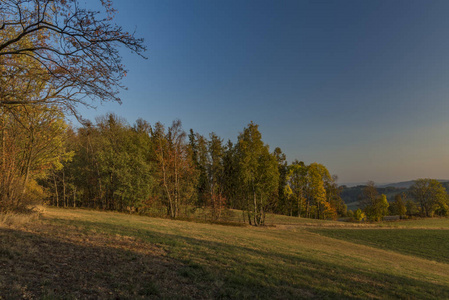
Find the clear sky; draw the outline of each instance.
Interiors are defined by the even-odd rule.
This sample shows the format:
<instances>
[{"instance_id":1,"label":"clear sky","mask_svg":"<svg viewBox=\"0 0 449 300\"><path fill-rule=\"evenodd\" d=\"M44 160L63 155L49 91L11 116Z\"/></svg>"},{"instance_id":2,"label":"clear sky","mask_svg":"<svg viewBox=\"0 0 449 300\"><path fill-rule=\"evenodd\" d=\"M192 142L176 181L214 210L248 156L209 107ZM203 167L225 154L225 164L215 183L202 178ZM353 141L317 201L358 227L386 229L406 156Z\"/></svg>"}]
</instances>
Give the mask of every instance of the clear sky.
<instances>
[{"instance_id":1,"label":"clear sky","mask_svg":"<svg viewBox=\"0 0 449 300\"><path fill-rule=\"evenodd\" d=\"M251 120L260 125L263 139L273 149L278 146L285 152L289 161L299 159L307 163L318 162L326 165L330 172L339 176L339 183L374 181L380 183L409 180L421 177L449 179L449 1L389 1L299 1L228 1L209 0L195 1L114 0L118 24L144 38L148 47L148 61L123 51L124 61L129 71L124 83L129 89L121 93L123 105L111 103L101 106L96 110L81 110L83 116L91 119L107 112L115 112L132 123L138 118L144 118L152 124L159 121L169 126L174 118L182 119L184 130L193 129L204 135L214 132L223 138L235 141L237 136Z\"/></svg>"}]
</instances>

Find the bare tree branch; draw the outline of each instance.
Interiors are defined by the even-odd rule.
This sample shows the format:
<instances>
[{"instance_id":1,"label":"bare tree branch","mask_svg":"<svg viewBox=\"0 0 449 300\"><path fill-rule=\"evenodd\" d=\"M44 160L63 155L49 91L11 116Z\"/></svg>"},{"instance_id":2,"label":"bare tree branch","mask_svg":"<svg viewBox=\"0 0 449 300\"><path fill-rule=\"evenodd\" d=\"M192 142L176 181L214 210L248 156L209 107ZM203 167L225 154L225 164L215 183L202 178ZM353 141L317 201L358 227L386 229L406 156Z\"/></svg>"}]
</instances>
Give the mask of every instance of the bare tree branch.
<instances>
[{"instance_id":1,"label":"bare tree branch","mask_svg":"<svg viewBox=\"0 0 449 300\"><path fill-rule=\"evenodd\" d=\"M135 37L134 33L130 34L113 22L114 11L111 0L100 0L103 10L99 12L81 8L77 0L2 0L0 6L0 74L0 106L43 103L55 104L70 112L75 112L78 104L89 106L88 99L92 102L121 101L118 95L119 90L124 88L121 82L126 73L118 47L122 46L144 58L143 53L146 49L142 39ZM38 87L40 91L27 95L19 90L28 91ZM24 60L24 55L29 58Z\"/></svg>"}]
</instances>

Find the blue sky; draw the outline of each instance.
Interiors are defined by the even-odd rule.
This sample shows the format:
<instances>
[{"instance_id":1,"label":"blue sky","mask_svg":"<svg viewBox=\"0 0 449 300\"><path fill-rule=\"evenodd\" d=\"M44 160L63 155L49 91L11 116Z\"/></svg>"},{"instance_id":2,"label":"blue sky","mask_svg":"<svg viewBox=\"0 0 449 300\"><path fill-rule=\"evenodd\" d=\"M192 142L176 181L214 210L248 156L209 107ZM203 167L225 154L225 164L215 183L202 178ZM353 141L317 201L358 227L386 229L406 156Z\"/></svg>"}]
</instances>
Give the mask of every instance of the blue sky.
<instances>
[{"instance_id":1,"label":"blue sky","mask_svg":"<svg viewBox=\"0 0 449 300\"><path fill-rule=\"evenodd\" d=\"M123 50L124 61L129 71L124 83L129 89L121 93L123 104L108 103L93 110L81 109L82 115L90 119L107 112L115 112L132 123L138 118L144 118L153 124L158 121L169 125L175 117L181 119L185 130L193 129L206 136L213 131L223 138L235 141L237 136L250 121L259 124L264 140L273 150L277 145L286 153L289 161L297 159L310 163L315 161L326 165L330 172L338 175L340 183L373 181L380 183L428 177L449 179L449 100L449 1L217 1L213 0L191 1L115 0L114 4L118 11L116 18L118 24L144 38L149 50L145 61Z\"/></svg>"}]
</instances>

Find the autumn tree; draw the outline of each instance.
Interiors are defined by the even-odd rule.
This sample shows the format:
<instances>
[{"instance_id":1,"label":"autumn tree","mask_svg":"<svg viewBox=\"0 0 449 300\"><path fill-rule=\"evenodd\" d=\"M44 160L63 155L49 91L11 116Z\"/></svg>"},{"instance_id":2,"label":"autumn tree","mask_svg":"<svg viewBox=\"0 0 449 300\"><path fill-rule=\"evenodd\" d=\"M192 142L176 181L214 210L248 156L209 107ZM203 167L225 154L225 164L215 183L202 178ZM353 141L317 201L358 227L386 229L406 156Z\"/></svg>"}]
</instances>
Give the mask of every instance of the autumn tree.
<instances>
[{"instance_id":1,"label":"autumn tree","mask_svg":"<svg viewBox=\"0 0 449 300\"><path fill-rule=\"evenodd\" d=\"M207 205L210 194L209 184L209 180L207 172L208 166L208 154L207 145L208 143L205 137L195 132L191 129L188 137L189 141L189 145L191 157L193 163L196 170L197 182L196 191L197 189L195 205L199 207L203 207Z\"/></svg>"},{"instance_id":2,"label":"autumn tree","mask_svg":"<svg viewBox=\"0 0 449 300\"><path fill-rule=\"evenodd\" d=\"M0 76L0 105L7 109L12 109L18 105L22 105L31 102L40 97L44 94L48 87L48 75L45 68L37 61L30 56L24 55L4 55L0 57L0 72L2 76ZM24 48L29 48L33 46L33 42L30 37L25 37L18 42L16 46ZM0 30L0 37L7 38L15 34L15 28ZM4 105L5 100L8 105Z\"/></svg>"},{"instance_id":3,"label":"autumn tree","mask_svg":"<svg viewBox=\"0 0 449 300\"><path fill-rule=\"evenodd\" d=\"M326 192L327 200L332 208L333 208L333 211L329 216L336 219L337 215L343 216L346 216L347 212L347 207L340 195L341 191L341 189L338 185L337 183L338 179L338 175L333 175L329 178L330 177L325 177L325 183L324 181ZM331 214L334 213L333 215Z\"/></svg>"},{"instance_id":4,"label":"autumn tree","mask_svg":"<svg viewBox=\"0 0 449 300\"><path fill-rule=\"evenodd\" d=\"M85 125L77 130L76 135L72 136L71 146L71 150L75 152L73 159L70 163L64 164L64 168L69 172L74 174L73 179L73 183L77 188L79 195L78 199L79 205L86 207L107 209L103 206L104 186L98 157L98 153L102 147L100 132L94 124L88 121ZM59 206L59 191L58 178L55 176L53 187L51 189L53 192L53 204Z\"/></svg>"},{"instance_id":5,"label":"autumn tree","mask_svg":"<svg viewBox=\"0 0 449 300\"><path fill-rule=\"evenodd\" d=\"M1 159L0 164L1 179L0 182L0 210L17 209L25 207L27 199L34 198L29 193L29 185L36 187L34 180L41 176L45 176L47 171L52 168L59 168L63 159L71 154L65 152L65 136L67 126L64 121L64 117L60 110L54 107L36 106L32 107L22 106L16 106L18 107L0 108L1 123L0 133L2 142L0 146Z\"/></svg>"},{"instance_id":6,"label":"autumn tree","mask_svg":"<svg viewBox=\"0 0 449 300\"><path fill-rule=\"evenodd\" d=\"M76 0L3 0L0 6L0 62L3 81L11 82L10 78L33 78L29 83L41 85L39 92L30 97L24 97L24 92L18 89L12 89L2 83L0 87L0 106L20 104L55 104L75 113L77 104L91 105L90 100L107 101L111 100L121 102L117 92L122 86L121 82L126 73L118 48L122 46L139 55L145 51L143 40L135 37L134 33L128 33L114 22L114 10L111 0L100 0L102 11L96 11L85 8ZM31 60L33 67L29 68Z\"/></svg>"},{"instance_id":7,"label":"autumn tree","mask_svg":"<svg viewBox=\"0 0 449 300\"><path fill-rule=\"evenodd\" d=\"M277 147L273 150L273 155L274 155L278 164L279 178L278 197L274 199L274 200L271 206L272 211L278 213L282 213L286 211L287 204L288 200L288 192L285 188L287 184L288 176L288 165L285 153L282 152L281 148Z\"/></svg>"},{"instance_id":8,"label":"autumn tree","mask_svg":"<svg viewBox=\"0 0 449 300\"><path fill-rule=\"evenodd\" d=\"M296 216L300 217L305 211L306 204L307 198L306 199L307 179L307 175L308 169L306 165L302 162L295 160L292 164L288 166L288 171L286 177L286 184L284 187L284 193L286 197L285 209L285 213L291 216Z\"/></svg>"},{"instance_id":9,"label":"autumn tree","mask_svg":"<svg viewBox=\"0 0 449 300\"><path fill-rule=\"evenodd\" d=\"M135 126L131 127L125 120L113 114L109 114L97 118L95 125L89 123L80 128L69 137L68 141L70 148L74 153L73 159L63 163L63 168L52 170L51 175L44 183L51 194L51 203L57 206L81 206L112 210L136 212L142 207L142 203L149 198L155 185L154 172L153 151L149 133L149 124L141 120L137 121Z\"/></svg>"},{"instance_id":10,"label":"autumn tree","mask_svg":"<svg viewBox=\"0 0 449 300\"><path fill-rule=\"evenodd\" d=\"M367 217L370 221L381 221L388 213L389 203L388 203L386 195L382 194L382 195L376 197L370 205L366 206L364 210Z\"/></svg>"},{"instance_id":11,"label":"autumn tree","mask_svg":"<svg viewBox=\"0 0 449 300\"><path fill-rule=\"evenodd\" d=\"M422 216L431 217L436 213L440 215L447 215L449 210L448 205L448 197L445 188L441 184L441 183L434 179L418 179L413 184L410 189L411 194L420 207Z\"/></svg>"},{"instance_id":12,"label":"autumn tree","mask_svg":"<svg viewBox=\"0 0 449 300\"><path fill-rule=\"evenodd\" d=\"M360 197L359 202L359 206L361 209L365 209L367 207L371 205L374 205L378 196L379 195L376 186L375 188L375 183L372 181L368 181L367 185L363 188L362 194Z\"/></svg>"},{"instance_id":13,"label":"autumn tree","mask_svg":"<svg viewBox=\"0 0 449 300\"><path fill-rule=\"evenodd\" d=\"M325 166L316 162L306 166L303 162L295 160L292 164L288 166L287 183L284 188L287 199L288 215L302 216L310 218L331 219L335 219L337 214L346 215L346 206L340 196L340 190L336 182L336 177L331 175Z\"/></svg>"},{"instance_id":14,"label":"autumn tree","mask_svg":"<svg viewBox=\"0 0 449 300\"><path fill-rule=\"evenodd\" d=\"M242 187L239 180L240 168L238 161L238 157L237 146L233 144L229 139L228 141L223 147L223 188L224 197L225 197L228 203L229 207L242 210L245 207L243 199L239 196L243 193L241 191Z\"/></svg>"},{"instance_id":15,"label":"autumn tree","mask_svg":"<svg viewBox=\"0 0 449 300\"><path fill-rule=\"evenodd\" d=\"M238 137L237 151L240 173L240 177L242 188L242 196L245 200L246 204L245 211L246 211L249 223L257 226L265 224L265 215L268 205L270 197L276 197L278 187L279 173L277 163L275 156L270 153L268 146L263 143L261 134L258 129L258 125L251 122Z\"/></svg>"},{"instance_id":16,"label":"autumn tree","mask_svg":"<svg viewBox=\"0 0 449 300\"><path fill-rule=\"evenodd\" d=\"M208 147L207 145L208 153L208 166L207 170L209 186L210 200L210 204L212 211L212 217L215 219L220 219L226 207L226 199L224 195L224 190L225 186L224 183L225 177L224 168L224 164L223 160L224 156L223 140L214 133L211 133L209 136Z\"/></svg>"},{"instance_id":17,"label":"autumn tree","mask_svg":"<svg viewBox=\"0 0 449 300\"><path fill-rule=\"evenodd\" d=\"M394 202L392 203L390 207L392 214L396 215L405 216L407 212L406 203L403 198L405 198L405 194L401 195L402 194L396 194L394 198Z\"/></svg>"},{"instance_id":18,"label":"autumn tree","mask_svg":"<svg viewBox=\"0 0 449 300\"><path fill-rule=\"evenodd\" d=\"M363 210L369 220L374 221L378 221L382 220L382 218L388 214L388 210L389 204L387 199L385 195L379 195L376 187L374 181L368 181L367 185L364 187L359 203L359 205Z\"/></svg>"},{"instance_id":19,"label":"autumn tree","mask_svg":"<svg viewBox=\"0 0 449 300\"><path fill-rule=\"evenodd\" d=\"M409 216L413 216L419 214L419 210L417 205L416 202L410 199L407 199L405 203L406 210L406 214Z\"/></svg>"},{"instance_id":20,"label":"autumn tree","mask_svg":"<svg viewBox=\"0 0 449 300\"><path fill-rule=\"evenodd\" d=\"M47 191L47 201L49 201L57 207L61 206L68 207L70 197L73 207L76 207L76 187L74 184L72 168L67 168L73 161L73 157L75 154L74 148L72 143L76 140L75 136L76 134L74 130L69 126L64 138L64 146L67 154L59 158L59 163L52 168L49 169L45 177L39 179L39 184L42 185Z\"/></svg>"},{"instance_id":21,"label":"autumn tree","mask_svg":"<svg viewBox=\"0 0 449 300\"><path fill-rule=\"evenodd\" d=\"M366 220L366 216L364 212L359 208L352 214L355 216L353 216L355 220L361 222L359 221L364 221Z\"/></svg>"},{"instance_id":22,"label":"autumn tree","mask_svg":"<svg viewBox=\"0 0 449 300\"><path fill-rule=\"evenodd\" d=\"M327 196L326 183L332 181L332 178L329 173L327 169L324 165L317 163L313 163L308 166L307 171L307 186L306 193L307 191L306 212L306 217L313 217L322 219L335 218L336 216L336 211L335 207L332 207Z\"/></svg>"},{"instance_id":23,"label":"autumn tree","mask_svg":"<svg viewBox=\"0 0 449 300\"><path fill-rule=\"evenodd\" d=\"M167 210L167 214L172 218L176 218L180 215L182 206L186 207L194 197L196 184L196 178L194 165L185 140L186 134L182 129L182 125L179 120L175 120L170 127L166 130L164 126L160 123L156 123L151 132L152 140L154 147L156 160L158 167L158 178Z\"/></svg>"}]
</instances>

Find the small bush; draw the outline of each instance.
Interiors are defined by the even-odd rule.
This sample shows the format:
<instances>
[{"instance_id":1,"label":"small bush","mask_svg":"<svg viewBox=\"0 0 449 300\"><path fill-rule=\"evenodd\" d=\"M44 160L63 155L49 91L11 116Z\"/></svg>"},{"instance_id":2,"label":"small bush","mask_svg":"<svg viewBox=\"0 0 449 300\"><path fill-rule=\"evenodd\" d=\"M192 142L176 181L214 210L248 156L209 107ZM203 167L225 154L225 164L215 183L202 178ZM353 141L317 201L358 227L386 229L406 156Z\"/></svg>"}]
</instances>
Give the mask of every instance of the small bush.
<instances>
[{"instance_id":1,"label":"small bush","mask_svg":"<svg viewBox=\"0 0 449 300\"><path fill-rule=\"evenodd\" d=\"M20 214L10 213L1 213L0 216L0 225L13 226L20 226L36 220L39 218L39 214L37 213Z\"/></svg>"},{"instance_id":2,"label":"small bush","mask_svg":"<svg viewBox=\"0 0 449 300\"><path fill-rule=\"evenodd\" d=\"M23 185L18 182L13 182L15 183L9 185L7 189L0 190L0 213L17 213L24 214L31 213L34 207L41 205L46 196L46 194L42 187L34 180L30 180L26 186L25 191L23 191Z\"/></svg>"}]
</instances>

